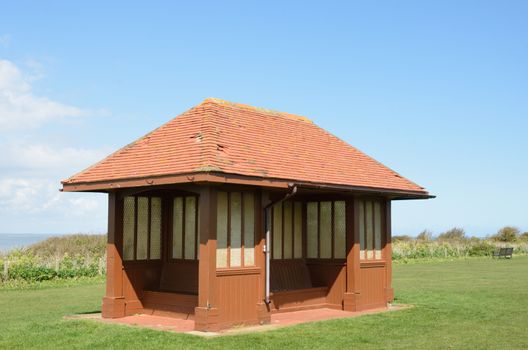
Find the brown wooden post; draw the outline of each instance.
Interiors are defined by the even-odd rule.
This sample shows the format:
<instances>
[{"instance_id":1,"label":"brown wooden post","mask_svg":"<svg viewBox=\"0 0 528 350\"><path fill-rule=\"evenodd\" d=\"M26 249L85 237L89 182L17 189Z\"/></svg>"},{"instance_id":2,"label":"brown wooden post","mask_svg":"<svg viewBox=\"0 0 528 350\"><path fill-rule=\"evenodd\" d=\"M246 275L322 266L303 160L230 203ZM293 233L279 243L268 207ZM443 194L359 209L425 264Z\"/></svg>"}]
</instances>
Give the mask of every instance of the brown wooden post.
<instances>
[{"instance_id":1,"label":"brown wooden post","mask_svg":"<svg viewBox=\"0 0 528 350\"><path fill-rule=\"evenodd\" d=\"M391 215L391 200L387 198L385 209L385 227L386 231L385 236L386 241L385 247L384 258L386 262L386 284L385 294L387 303L393 302L394 298L394 291L392 287L392 246Z\"/></svg>"},{"instance_id":2,"label":"brown wooden post","mask_svg":"<svg viewBox=\"0 0 528 350\"><path fill-rule=\"evenodd\" d=\"M346 268L346 291L344 295L343 308L346 311L357 311L359 306L361 294L360 291L360 248L358 210L357 199L348 199L346 202L346 229L347 245Z\"/></svg>"},{"instance_id":3,"label":"brown wooden post","mask_svg":"<svg viewBox=\"0 0 528 350\"><path fill-rule=\"evenodd\" d=\"M200 189L199 207L200 209L200 230L199 232L200 248L198 287L198 305L195 309L195 330L206 331L216 330L218 326L219 314L216 286L216 227L217 205L216 189L210 186L205 186Z\"/></svg>"},{"instance_id":4,"label":"brown wooden post","mask_svg":"<svg viewBox=\"0 0 528 350\"><path fill-rule=\"evenodd\" d=\"M107 255L106 262L106 269L107 273L106 280L106 293L102 305L102 318L117 318L125 316L125 303L123 291L123 268L121 252L122 233L120 215L122 208L121 203L116 192L110 192L108 204L108 237L106 251Z\"/></svg>"}]
</instances>

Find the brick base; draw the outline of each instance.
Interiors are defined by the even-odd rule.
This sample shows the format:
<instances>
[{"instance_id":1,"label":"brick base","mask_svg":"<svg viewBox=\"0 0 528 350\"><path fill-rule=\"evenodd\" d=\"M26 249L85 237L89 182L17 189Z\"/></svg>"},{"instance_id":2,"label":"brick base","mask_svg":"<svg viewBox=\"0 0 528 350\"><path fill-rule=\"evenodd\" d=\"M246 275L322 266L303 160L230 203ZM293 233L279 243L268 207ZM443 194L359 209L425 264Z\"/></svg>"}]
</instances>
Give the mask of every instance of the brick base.
<instances>
[{"instance_id":1,"label":"brick base","mask_svg":"<svg viewBox=\"0 0 528 350\"><path fill-rule=\"evenodd\" d=\"M394 301L394 289L392 288L386 288L385 291L386 301L389 303Z\"/></svg>"},{"instance_id":2,"label":"brick base","mask_svg":"<svg viewBox=\"0 0 528 350\"><path fill-rule=\"evenodd\" d=\"M360 295L359 293L344 293L343 302L343 310L346 311L358 311L358 307L359 303Z\"/></svg>"},{"instance_id":3,"label":"brick base","mask_svg":"<svg viewBox=\"0 0 528 350\"><path fill-rule=\"evenodd\" d=\"M195 321L195 325L194 329L198 331L202 331L206 332L211 331L218 331L221 327L219 323L219 310L216 308L195 307L195 313L194 317Z\"/></svg>"},{"instance_id":4,"label":"brick base","mask_svg":"<svg viewBox=\"0 0 528 350\"><path fill-rule=\"evenodd\" d=\"M102 318L119 318L125 316L125 301L123 297L104 297L102 303Z\"/></svg>"}]
</instances>

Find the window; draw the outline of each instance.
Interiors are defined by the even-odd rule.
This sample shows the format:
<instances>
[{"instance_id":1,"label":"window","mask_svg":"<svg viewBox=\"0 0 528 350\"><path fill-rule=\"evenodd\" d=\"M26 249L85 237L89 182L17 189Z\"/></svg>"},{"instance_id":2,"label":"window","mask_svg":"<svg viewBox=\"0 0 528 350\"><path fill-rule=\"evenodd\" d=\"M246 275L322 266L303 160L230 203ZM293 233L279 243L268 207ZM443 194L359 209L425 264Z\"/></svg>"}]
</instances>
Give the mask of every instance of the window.
<instances>
[{"instance_id":1,"label":"window","mask_svg":"<svg viewBox=\"0 0 528 350\"><path fill-rule=\"evenodd\" d=\"M286 201L286 202L275 204L272 209L268 224L271 229L271 251L273 259L297 259L302 258L303 254L302 229L302 202L296 202Z\"/></svg>"},{"instance_id":2,"label":"window","mask_svg":"<svg viewBox=\"0 0 528 350\"><path fill-rule=\"evenodd\" d=\"M254 246L255 244L255 202L253 193L239 192L217 192L217 267L220 268L254 266L255 262Z\"/></svg>"},{"instance_id":3,"label":"window","mask_svg":"<svg viewBox=\"0 0 528 350\"><path fill-rule=\"evenodd\" d=\"M129 196L124 198L123 215L123 260L153 260L161 258L161 229L162 221L161 217L162 209L162 201L160 197L131 197Z\"/></svg>"},{"instance_id":4,"label":"window","mask_svg":"<svg viewBox=\"0 0 528 350\"><path fill-rule=\"evenodd\" d=\"M198 202L197 197L192 196L173 197L172 216L172 258L177 259L194 260L198 258L198 243L199 239L198 226Z\"/></svg>"},{"instance_id":5,"label":"window","mask_svg":"<svg viewBox=\"0 0 528 350\"><path fill-rule=\"evenodd\" d=\"M360 259L382 259L381 253L382 219L381 201L361 200L358 203L359 228L360 244Z\"/></svg>"},{"instance_id":6,"label":"window","mask_svg":"<svg viewBox=\"0 0 528 350\"><path fill-rule=\"evenodd\" d=\"M306 221L307 243L307 258L338 259L344 259L346 255L346 206L344 201L322 201L320 202L308 202L306 206Z\"/></svg>"}]
</instances>

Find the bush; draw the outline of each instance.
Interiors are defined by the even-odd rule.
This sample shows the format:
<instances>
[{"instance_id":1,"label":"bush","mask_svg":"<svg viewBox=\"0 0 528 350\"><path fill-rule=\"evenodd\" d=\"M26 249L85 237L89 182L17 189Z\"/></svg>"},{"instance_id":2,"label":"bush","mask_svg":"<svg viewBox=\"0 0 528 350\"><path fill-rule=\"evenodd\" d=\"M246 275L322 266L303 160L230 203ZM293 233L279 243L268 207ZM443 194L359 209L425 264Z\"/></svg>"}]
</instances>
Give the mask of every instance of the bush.
<instances>
[{"instance_id":1,"label":"bush","mask_svg":"<svg viewBox=\"0 0 528 350\"><path fill-rule=\"evenodd\" d=\"M494 251L500 247L506 246L514 248L514 254L519 254L528 255L528 242L520 243L509 243L499 242L488 239L471 238L463 241L443 241L421 242L416 240L407 242L399 241L393 243L392 248L392 256L395 261L401 260L405 261L411 259L449 258L471 257L484 256L491 256Z\"/></svg>"},{"instance_id":2,"label":"bush","mask_svg":"<svg viewBox=\"0 0 528 350\"><path fill-rule=\"evenodd\" d=\"M408 242L413 240L413 238L411 236L407 235L397 235L392 237L392 241L397 242Z\"/></svg>"},{"instance_id":3,"label":"bush","mask_svg":"<svg viewBox=\"0 0 528 350\"><path fill-rule=\"evenodd\" d=\"M510 226L505 226L498 231L497 234L492 237L495 240L501 242L514 242L518 239L520 232L518 228Z\"/></svg>"},{"instance_id":4,"label":"bush","mask_svg":"<svg viewBox=\"0 0 528 350\"><path fill-rule=\"evenodd\" d=\"M433 233L427 230L423 230L416 238L416 240L424 242L429 242L433 240Z\"/></svg>"},{"instance_id":5,"label":"bush","mask_svg":"<svg viewBox=\"0 0 528 350\"><path fill-rule=\"evenodd\" d=\"M481 240L483 241L476 242L470 247L469 251L469 255L472 256L491 256L493 253L497 248L496 246L487 241Z\"/></svg>"},{"instance_id":6,"label":"bush","mask_svg":"<svg viewBox=\"0 0 528 350\"><path fill-rule=\"evenodd\" d=\"M63 279L83 277L93 277L105 273L105 235L70 235L72 236L53 237L33 245L25 249L18 249L10 251L4 256L0 258L3 267L4 260L8 262L8 275L1 278L16 281L22 281L37 282L58 279Z\"/></svg>"},{"instance_id":7,"label":"bush","mask_svg":"<svg viewBox=\"0 0 528 350\"><path fill-rule=\"evenodd\" d=\"M64 256L66 253L70 256L100 256L104 255L106 244L106 235L74 234L72 235L51 237L45 240L36 243L28 247L27 250L35 256L44 257Z\"/></svg>"},{"instance_id":8,"label":"bush","mask_svg":"<svg viewBox=\"0 0 528 350\"><path fill-rule=\"evenodd\" d=\"M438 236L437 240L442 241L463 241L467 239L465 232L465 230L461 228L455 227L443 233Z\"/></svg>"}]
</instances>

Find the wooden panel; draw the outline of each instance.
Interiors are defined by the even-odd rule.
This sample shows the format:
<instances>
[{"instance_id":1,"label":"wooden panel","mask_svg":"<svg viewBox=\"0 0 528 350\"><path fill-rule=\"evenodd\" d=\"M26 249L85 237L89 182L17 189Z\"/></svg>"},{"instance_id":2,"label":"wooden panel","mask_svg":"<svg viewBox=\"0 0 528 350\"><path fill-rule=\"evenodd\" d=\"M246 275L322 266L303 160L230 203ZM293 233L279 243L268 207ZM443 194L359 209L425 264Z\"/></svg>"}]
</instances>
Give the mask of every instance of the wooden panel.
<instances>
[{"instance_id":1,"label":"wooden panel","mask_svg":"<svg viewBox=\"0 0 528 350\"><path fill-rule=\"evenodd\" d=\"M346 269L344 263L314 263L308 262L308 268L310 272L312 282L314 286L326 286L328 289L326 299L327 303L342 306L344 294L346 290Z\"/></svg>"},{"instance_id":2,"label":"wooden panel","mask_svg":"<svg viewBox=\"0 0 528 350\"><path fill-rule=\"evenodd\" d=\"M123 285L123 293L126 302L136 301L141 299L143 295L143 291L149 289L155 289L159 288L161 269L159 262L127 262L124 264Z\"/></svg>"},{"instance_id":3,"label":"wooden panel","mask_svg":"<svg viewBox=\"0 0 528 350\"><path fill-rule=\"evenodd\" d=\"M217 292L219 315L219 322L224 323L256 323L257 317L258 290L260 273L258 273L243 275L223 275L216 278L217 286Z\"/></svg>"},{"instance_id":4,"label":"wooden panel","mask_svg":"<svg viewBox=\"0 0 528 350\"><path fill-rule=\"evenodd\" d=\"M272 303L271 306L272 312L283 312L300 310L323 307L327 307L326 299L327 291L327 287L321 287L317 288L312 288L288 291L276 292L272 293L270 297Z\"/></svg>"},{"instance_id":5,"label":"wooden panel","mask_svg":"<svg viewBox=\"0 0 528 350\"><path fill-rule=\"evenodd\" d=\"M168 262L163 264L161 275L161 279L159 287L160 291L191 293L198 294L198 261L185 260L185 261Z\"/></svg>"},{"instance_id":6,"label":"wooden panel","mask_svg":"<svg viewBox=\"0 0 528 350\"><path fill-rule=\"evenodd\" d=\"M385 286L386 282L385 275L385 265L380 263L378 264L373 264L369 266L361 266L360 281L361 294L360 301L360 309L368 309L378 307L383 307L386 305L385 294Z\"/></svg>"},{"instance_id":7,"label":"wooden panel","mask_svg":"<svg viewBox=\"0 0 528 350\"><path fill-rule=\"evenodd\" d=\"M304 261L305 260L271 260L270 270L270 282L272 291L279 291L312 288L312 284L309 271Z\"/></svg>"},{"instance_id":8,"label":"wooden panel","mask_svg":"<svg viewBox=\"0 0 528 350\"><path fill-rule=\"evenodd\" d=\"M142 313L167 316L187 319L194 313L194 309L198 304L198 296L194 295L175 293L171 293L151 291L144 291L142 302L143 308Z\"/></svg>"}]
</instances>

